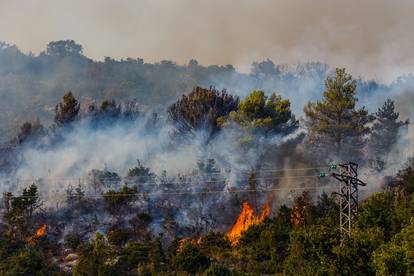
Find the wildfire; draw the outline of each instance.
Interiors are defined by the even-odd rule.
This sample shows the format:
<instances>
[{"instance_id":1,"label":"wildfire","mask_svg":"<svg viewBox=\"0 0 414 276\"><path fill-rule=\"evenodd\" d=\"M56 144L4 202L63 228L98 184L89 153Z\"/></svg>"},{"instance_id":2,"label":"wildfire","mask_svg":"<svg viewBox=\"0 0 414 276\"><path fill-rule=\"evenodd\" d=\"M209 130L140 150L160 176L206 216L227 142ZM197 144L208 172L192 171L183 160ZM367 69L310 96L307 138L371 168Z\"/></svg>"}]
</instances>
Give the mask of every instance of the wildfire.
<instances>
[{"instance_id":1,"label":"wildfire","mask_svg":"<svg viewBox=\"0 0 414 276\"><path fill-rule=\"evenodd\" d=\"M295 225L304 225L305 223L305 219L303 214L305 214L307 207L306 209L306 205L302 206L295 205L297 206L293 206L293 209L291 214L290 215L290 221Z\"/></svg>"},{"instance_id":2,"label":"wildfire","mask_svg":"<svg viewBox=\"0 0 414 276\"><path fill-rule=\"evenodd\" d=\"M243 203L243 207L241 212L235 223L231 229L227 234L227 236L233 246L237 244L242 234L252 226L262 223L266 219L270 213L270 207L268 203L264 204L262 212L260 216L256 215L253 209L247 202Z\"/></svg>"},{"instance_id":3,"label":"wildfire","mask_svg":"<svg viewBox=\"0 0 414 276\"><path fill-rule=\"evenodd\" d=\"M42 224L36 231L36 233L32 236L27 239L27 242L30 243L34 243L35 241L36 240L46 235L47 234L46 230L47 226L46 224Z\"/></svg>"},{"instance_id":4,"label":"wildfire","mask_svg":"<svg viewBox=\"0 0 414 276\"><path fill-rule=\"evenodd\" d=\"M179 242L178 246L176 250L176 253L181 252L186 244L189 243L193 244L194 245L200 245L201 243L201 237L197 239L186 238L180 239Z\"/></svg>"}]
</instances>

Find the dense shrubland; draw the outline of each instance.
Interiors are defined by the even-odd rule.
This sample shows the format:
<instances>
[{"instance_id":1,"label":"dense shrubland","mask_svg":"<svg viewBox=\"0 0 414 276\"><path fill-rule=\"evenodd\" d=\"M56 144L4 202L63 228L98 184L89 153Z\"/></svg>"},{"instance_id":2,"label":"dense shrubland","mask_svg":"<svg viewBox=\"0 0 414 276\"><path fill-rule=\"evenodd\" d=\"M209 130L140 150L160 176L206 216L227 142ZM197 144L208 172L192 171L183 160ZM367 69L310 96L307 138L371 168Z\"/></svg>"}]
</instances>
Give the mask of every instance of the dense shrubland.
<instances>
[{"instance_id":1,"label":"dense shrubland","mask_svg":"<svg viewBox=\"0 0 414 276\"><path fill-rule=\"evenodd\" d=\"M72 271L76 275L117 275L121 274L144 275L167 275L184 273L212 275L313 274L350 274L357 273L367 275L404 275L413 273L412 257L414 217L413 171L411 166L399 173L396 184L372 195L362 202L357 224L351 235L341 247L338 227L338 208L333 197L323 194L315 202L305 193L297 197L294 204L307 205L302 214L304 223L294 224L291 218L294 207L280 206L275 214L262 223L247 230L234 248L224 234L211 231L194 240L188 239L178 236L170 243L164 245L162 235L152 235L147 229L152 217L145 213L137 214L129 226L123 224L107 231L105 235L98 233L92 239L84 239L75 232L64 236L64 243L53 239L53 227L49 226L50 236L41 237L34 243L28 244L25 238L35 231L42 214L35 200L28 202L16 197L6 215L8 227L16 226L19 231L11 232L6 229L1 231L0 254L2 259L0 270L4 275L33 275L36 271L39 275L64 273L57 266L69 263L71 252L75 252L77 263ZM35 187L24 191L22 195L36 195ZM121 209L129 202L116 202ZM107 209L115 202L109 201ZM111 215L119 216L116 211Z\"/></svg>"}]
</instances>

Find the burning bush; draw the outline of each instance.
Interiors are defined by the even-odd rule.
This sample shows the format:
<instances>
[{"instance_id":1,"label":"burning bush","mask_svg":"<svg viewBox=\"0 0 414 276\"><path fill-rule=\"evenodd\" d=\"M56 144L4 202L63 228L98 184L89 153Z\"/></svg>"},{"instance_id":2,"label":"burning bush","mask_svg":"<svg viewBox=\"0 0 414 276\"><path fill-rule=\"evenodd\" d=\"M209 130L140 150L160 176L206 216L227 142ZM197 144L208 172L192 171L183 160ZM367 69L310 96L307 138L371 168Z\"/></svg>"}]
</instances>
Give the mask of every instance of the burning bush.
<instances>
[{"instance_id":1,"label":"burning bush","mask_svg":"<svg viewBox=\"0 0 414 276\"><path fill-rule=\"evenodd\" d=\"M266 203L263 208L263 210L260 216L256 215L253 208L246 202L242 204L243 206L242 210L236 222L232 228L227 234L230 241L233 246L237 245L242 234L252 226L262 223L268 216L270 212L270 206Z\"/></svg>"},{"instance_id":2,"label":"burning bush","mask_svg":"<svg viewBox=\"0 0 414 276\"><path fill-rule=\"evenodd\" d=\"M32 244L36 242L36 240L42 237L46 236L47 232L46 233L47 226L46 224L42 224L36 231L36 233L32 236L27 239L27 242L30 244Z\"/></svg>"}]
</instances>

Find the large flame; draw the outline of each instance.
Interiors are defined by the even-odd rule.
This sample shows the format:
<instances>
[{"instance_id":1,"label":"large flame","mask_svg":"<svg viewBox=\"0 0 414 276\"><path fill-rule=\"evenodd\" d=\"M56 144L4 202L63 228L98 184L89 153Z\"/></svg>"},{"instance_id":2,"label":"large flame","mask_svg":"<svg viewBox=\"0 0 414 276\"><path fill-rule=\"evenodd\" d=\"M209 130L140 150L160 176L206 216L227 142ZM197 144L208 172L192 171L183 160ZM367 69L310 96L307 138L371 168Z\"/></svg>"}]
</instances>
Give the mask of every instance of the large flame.
<instances>
[{"instance_id":1,"label":"large flame","mask_svg":"<svg viewBox=\"0 0 414 276\"><path fill-rule=\"evenodd\" d=\"M31 243L35 242L35 240L40 238L46 235L47 234L46 229L47 229L47 225L46 224L42 224L36 231L36 233L32 236L27 239L28 244L29 243Z\"/></svg>"},{"instance_id":2,"label":"large flame","mask_svg":"<svg viewBox=\"0 0 414 276\"><path fill-rule=\"evenodd\" d=\"M270 207L268 203L264 204L262 212L260 216L256 215L253 208L246 202L244 202L242 210L240 214L231 230L226 234L233 246L237 244L239 240L243 233L251 227L251 226L259 224L265 220L268 216L270 212Z\"/></svg>"}]
</instances>

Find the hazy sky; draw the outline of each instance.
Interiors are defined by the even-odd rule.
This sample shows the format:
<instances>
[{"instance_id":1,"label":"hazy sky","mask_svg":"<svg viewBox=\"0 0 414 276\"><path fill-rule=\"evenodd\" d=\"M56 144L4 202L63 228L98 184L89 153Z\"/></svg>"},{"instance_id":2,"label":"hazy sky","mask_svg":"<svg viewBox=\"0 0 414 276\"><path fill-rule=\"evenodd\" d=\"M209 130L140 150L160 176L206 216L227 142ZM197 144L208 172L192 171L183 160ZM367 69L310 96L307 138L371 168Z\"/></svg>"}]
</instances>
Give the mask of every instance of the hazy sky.
<instances>
[{"instance_id":1,"label":"hazy sky","mask_svg":"<svg viewBox=\"0 0 414 276\"><path fill-rule=\"evenodd\" d=\"M350 69L354 74L377 78L388 81L400 74L414 72L414 56L412 52L414 48L414 0L336 0L272 0L138 0L134 1L122 0L0 0L0 40L15 44L25 52L31 51L37 53L43 50L49 41L63 39L73 39L84 46L84 53L95 59L102 59L105 55L117 58L126 57L141 57L148 61L156 61L168 59L187 64L189 59L195 58L203 64L233 64L240 70L247 71L252 61L270 58L277 63L293 63L299 61L323 61L335 66L344 66Z\"/></svg>"}]
</instances>

